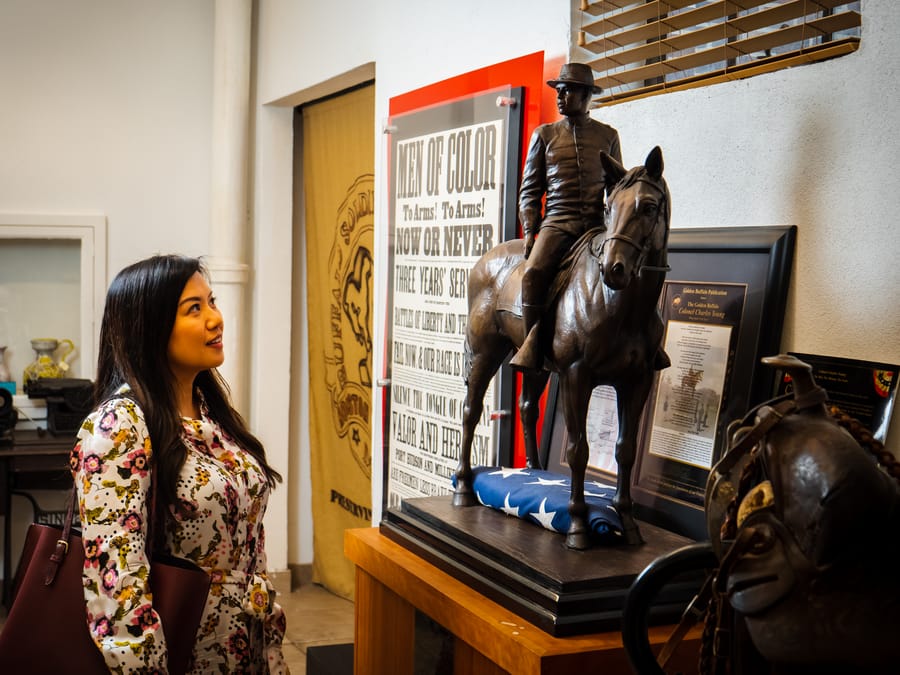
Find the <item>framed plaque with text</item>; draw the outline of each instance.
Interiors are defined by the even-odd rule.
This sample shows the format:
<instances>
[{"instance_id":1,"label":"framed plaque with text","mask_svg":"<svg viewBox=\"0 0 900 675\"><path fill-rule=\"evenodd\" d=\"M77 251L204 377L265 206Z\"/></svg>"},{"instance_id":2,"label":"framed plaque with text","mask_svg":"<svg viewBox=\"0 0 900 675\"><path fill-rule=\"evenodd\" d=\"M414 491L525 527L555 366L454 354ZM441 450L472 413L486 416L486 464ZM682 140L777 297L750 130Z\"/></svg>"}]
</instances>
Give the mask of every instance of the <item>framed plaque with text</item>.
<instances>
[{"instance_id":1,"label":"framed plaque with text","mask_svg":"<svg viewBox=\"0 0 900 675\"><path fill-rule=\"evenodd\" d=\"M816 383L827 390L830 405L836 406L848 415L858 420L880 443L886 443L900 376L900 365L796 352L789 353L811 366ZM785 373L779 377L778 394L791 391L792 385L790 377Z\"/></svg>"},{"instance_id":2,"label":"framed plaque with text","mask_svg":"<svg viewBox=\"0 0 900 675\"><path fill-rule=\"evenodd\" d=\"M385 427L387 507L398 506L404 498L449 494L460 454L462 406L466 395L464 346L468 313L467 291L469 270L492 246L515 236L516 197L520 154L523 88L507 86L391 117L390 138L390 251L387 338L390 390L389 414ZM513 392L511 372L500 372L486 394L484 413L475 431L472 453L476 465L490 465L509 460L499 455L510 446L510 422L491 423L492 412L509 407Z\"/></svg>"},{"instance_id":3,"label":"framed plaque with text","mask_svg":"<svg viewBox=\"0 0 900 675\"><path fill-rule=\"evenodd\" d=\"M660 299L659 309L665 325L663 345L673 364L657 375L643 412L632 490L637 517L695 539L707 538L702 504L709 471L722 454L726 441L725 434L728 423L743 416L749 408L774 396L777 373L759 363L763 356L778 354L796 236L796 226L676 229L669 232L669 271ZM615 481L616 469L614 450L618 433L614 389L603 386L595 388L588 414L587 431L590 450L587 474L603 482ZM544 447L551 470L568 470L563 454L567 439L561 414L555 414L548 445ZM555 400L555 389L551 389L550 400Z\"/></svg>"}]
</instances>

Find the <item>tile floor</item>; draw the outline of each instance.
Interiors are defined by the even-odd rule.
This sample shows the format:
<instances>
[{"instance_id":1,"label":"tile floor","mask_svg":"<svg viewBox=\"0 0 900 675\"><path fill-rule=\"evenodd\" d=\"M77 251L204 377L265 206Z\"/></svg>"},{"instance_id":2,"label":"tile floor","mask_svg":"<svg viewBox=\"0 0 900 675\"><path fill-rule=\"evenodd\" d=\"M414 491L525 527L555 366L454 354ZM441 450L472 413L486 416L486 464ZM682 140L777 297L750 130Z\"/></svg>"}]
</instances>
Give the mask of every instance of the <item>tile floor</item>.
<instances>
[{"instance_id":1,"label":"tile floor","mask_svg":"<svg viewBox=\"0 0 900 675\"><path fill-rule=\"evenodd\" d=\"M354 606L352 602L333 594L322 586L307 582L291 593L279 593L278 600L285 610L287 623L287 631L284 646L284 653L292 675L306 675L306 650L310 647L354 642Z\"/></svg>"},{"instance_id":2,"label":"tile floor","mask_svg":"<svg viewBox=\"0 0 900 675\"><path fill-rule=\"evenodd\" d=\"M306 652L309 647L353 642L354 632L354 606L352 602L333 594L321 586L308 582L302 583L300 587L292 592L281 592L289 585L286 573L282 584L282 578L276 579L276 586L279 590L278 600L285 610L287 622L287 631L284 644L284 653L292 675L306 675ZM0 607L0 631L7 611Z\"/></svg>"}]
</instances>

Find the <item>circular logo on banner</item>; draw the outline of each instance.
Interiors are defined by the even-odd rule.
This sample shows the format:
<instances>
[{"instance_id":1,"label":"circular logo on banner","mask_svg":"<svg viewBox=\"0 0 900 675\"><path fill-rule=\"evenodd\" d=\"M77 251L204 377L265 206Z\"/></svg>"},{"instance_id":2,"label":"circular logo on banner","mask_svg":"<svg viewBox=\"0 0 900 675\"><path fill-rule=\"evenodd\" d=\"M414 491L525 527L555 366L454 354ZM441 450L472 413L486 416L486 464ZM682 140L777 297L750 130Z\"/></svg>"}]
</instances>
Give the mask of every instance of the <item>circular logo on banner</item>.
<instances>
[{"instance_id":1,"label":"circular logo on banner","mask_svg":"<svg viewBox=\"0 0 900 675\"><path fill-rule=\"evenodd\" d=\"M357 178L338 211L335 236L329 260L330 297L329 326L331 341L330 349L326 349L326 384L331 395L333 421L338 436L347 441L354 458L367 477L371 478L370 418L371 403L372 323L371 317L374 264L371 248L374 234L374 175L364 174Z\"/></svg>"}]
</instances>

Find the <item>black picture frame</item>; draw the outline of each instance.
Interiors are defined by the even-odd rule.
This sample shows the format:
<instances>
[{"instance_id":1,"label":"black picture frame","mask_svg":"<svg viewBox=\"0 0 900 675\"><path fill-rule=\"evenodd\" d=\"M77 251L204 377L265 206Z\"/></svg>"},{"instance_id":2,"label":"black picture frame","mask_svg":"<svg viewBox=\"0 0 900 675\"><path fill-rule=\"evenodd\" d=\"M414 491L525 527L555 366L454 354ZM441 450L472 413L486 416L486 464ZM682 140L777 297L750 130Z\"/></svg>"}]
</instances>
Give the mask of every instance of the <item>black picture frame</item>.
<instances>
[{"instance_id":1,"label":"black picture frame","mask_svg":"<svg viewBox=\"0 0 900 675\"><path fill-rule=\"evenodd\" d=\"M729 348L715 424L709 433L712 439L711 467L721 457L726 443L725 432L731 421L739 419L752 407L773 397L776 391L777 371L761 364L761 358L779 353L797 232L796 225L744 227L672 229L668 246L670 271L661 298L660 310L667 330L673 318L664 303L669 285L680 284L711 288L742 286L745 290L739 318ZM707 539L702 496L709 470L700 467L684 472L680 464L648 453L656 399L660 389L659 373L646 403L638 438L638 452L631 485L636 517L696 540ZM542 458L551 471L569 472L563 454L566 443L566 430L558 400L556 376L551 378L545 415L550 424L543 437ZM608 484L616 482L615 474L588 466L587 478Z\"/></svg>"}]
</instances>

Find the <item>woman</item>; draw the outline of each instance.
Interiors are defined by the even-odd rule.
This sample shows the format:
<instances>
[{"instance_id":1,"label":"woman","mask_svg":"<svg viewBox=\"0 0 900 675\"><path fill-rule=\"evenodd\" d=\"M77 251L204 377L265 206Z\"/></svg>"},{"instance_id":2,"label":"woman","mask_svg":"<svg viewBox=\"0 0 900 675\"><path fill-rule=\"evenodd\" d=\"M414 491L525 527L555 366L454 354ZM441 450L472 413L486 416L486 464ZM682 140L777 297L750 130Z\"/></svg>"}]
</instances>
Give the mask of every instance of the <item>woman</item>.
<instances>
[{"instance_id":1,"label":"woman","mask_svg":"<svg viewBox=\"0 0 900 675\"><path fill-rule=\"evenodd\" d=\"M95 395L97 406L80 430L71 461L78 492L85 556L84 583L89 628L112 673L165 672L167 652L163 631L148 594L146 540L150 523L155 550L191 560L209 573L213 581L194 649L192 673L286 673L281 647L286 621L267 576L262 519L270 490L282 478L266 461L264 449L229 403L227 386L215 369L223 363L223 323L200 259L177 256L156 256L128 266L117 275L108 292L102 325ZM156 514L150 513L155 491Z\"/></svg>"}]
</instances>

